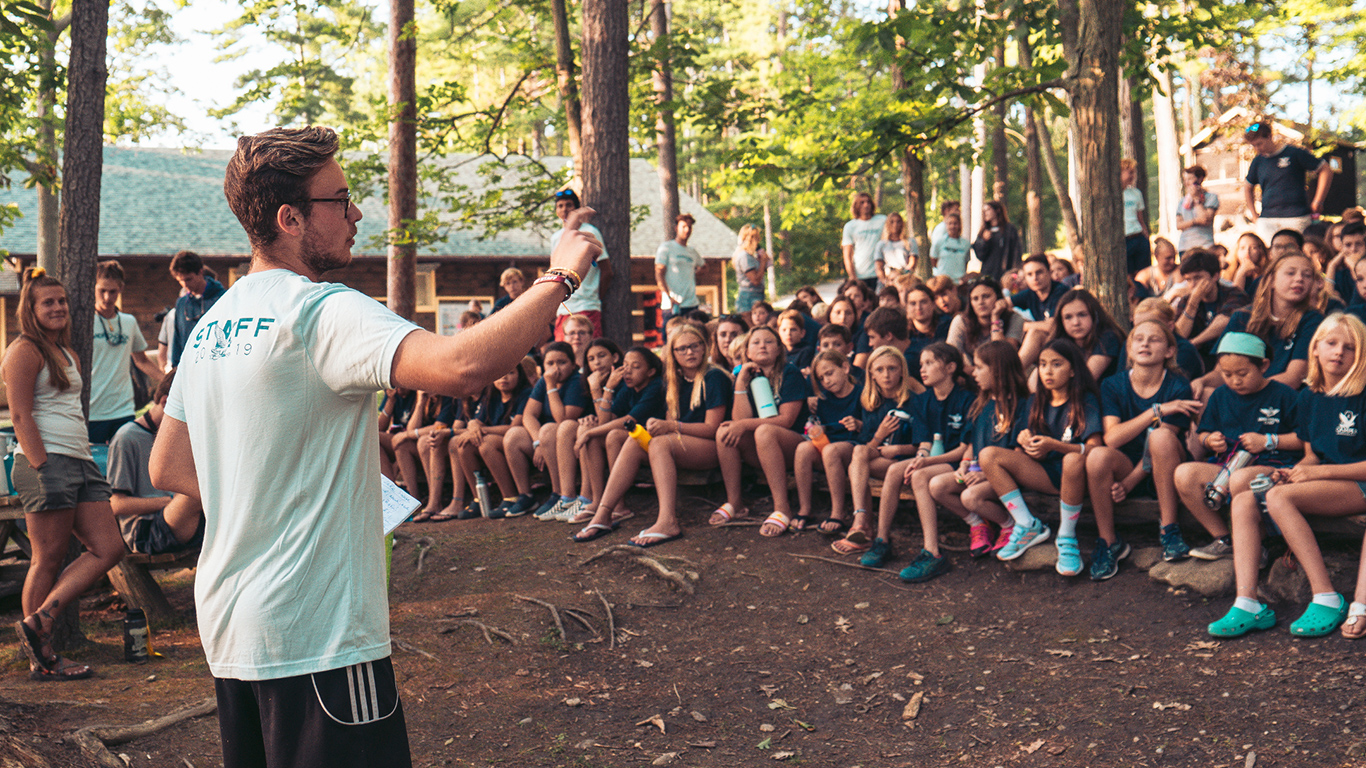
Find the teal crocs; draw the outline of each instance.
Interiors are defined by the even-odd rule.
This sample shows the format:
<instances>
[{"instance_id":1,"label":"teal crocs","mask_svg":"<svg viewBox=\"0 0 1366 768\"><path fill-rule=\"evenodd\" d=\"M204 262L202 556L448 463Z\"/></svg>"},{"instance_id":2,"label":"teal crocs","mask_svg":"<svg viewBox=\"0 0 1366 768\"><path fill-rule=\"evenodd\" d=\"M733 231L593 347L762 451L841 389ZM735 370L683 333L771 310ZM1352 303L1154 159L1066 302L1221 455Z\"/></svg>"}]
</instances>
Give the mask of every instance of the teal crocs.
<instances>
[{"instance_id":1,"label":"teal crocs","mask_svg":"<svg viewBox=\"0 0 1366 768\"><path fill-rule=\"evenodd\" d=\"M1255 630L1266 630L1272 628L1276 623L1276 617L1274 611L1268 606L1264 606L1262 610L1255 614L1236 607L1231 608L1225 616L1219 620L1208 625L1208 632L1211 636L1227 638L1239 637Z\"/></svg>"},{"instance_id":2,"label":"teal crocs","mask_svg":"<svg viewBox=\"0 0 1366 768\"><path fill-rule=\"evenodd\" d=\"M1316 603L1311 603L1305 611L1290 627L1290 634L1300 637L1317 637L1326 635L1337 629L1346 619L1349 607L1348 603L1342 595L1338 594L1341 603L1340 607L1335 609Z\"/></svg>"}]
</instances>

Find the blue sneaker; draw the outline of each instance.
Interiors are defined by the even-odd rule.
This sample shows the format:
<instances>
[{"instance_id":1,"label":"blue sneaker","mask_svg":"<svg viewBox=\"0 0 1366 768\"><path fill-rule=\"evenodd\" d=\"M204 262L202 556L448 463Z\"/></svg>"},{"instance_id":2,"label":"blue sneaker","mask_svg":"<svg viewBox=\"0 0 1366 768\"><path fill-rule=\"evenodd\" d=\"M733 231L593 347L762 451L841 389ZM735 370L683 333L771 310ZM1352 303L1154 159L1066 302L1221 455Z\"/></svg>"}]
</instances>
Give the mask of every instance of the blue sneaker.
<instances>
[{"instance_id":1,"label":"blue sneaker","mask_svg":"<svg viewBox=\"0 0 1366 768\"><path fill-rule=\"evenodd\" d=\"M868 551L864 553L860 559L860 564L866 567L876 568L880 568L891 555L891 550L890 543L884 539L880 538L876 538Z\"/></svg>"},{"instance_id":2,"label":"blue sneaker","mask_svg":"<svg viewBox=\"0 0 1366 768\"><path fill-rule=\"evenodd\" d=\"M550 496L538 507L533 514L534 518L540 521L545 521L553 519L553 512L562 500L560 496L552 492Z\"/></svg>"},{"instance_id":3,"label":"blue sneaker","mask_svg":"<svg viewBox=\"0 0 1366 768\"><path fill-rule=\"evenodd\" d=\"M1119 562L1128 557L1131 551L1129 545L1118 538L1115 543L1111 544L1102 539L1097 539L1096 547L1092 559L1090 570L1090 578L1094 581L1101 581L1110 579L1118 573Z\"/></svg>"},{"instance_id":4,"label":"blue sneaker","mask_svg":"<svg viewBox=\"0 0 1366 768\"><path fill-rule=\"evenodd\" d=\"M523 516L531 512L535 507L534 496L529 493L518 496L511 502L505 516L510 518Z\"/></svg>"},{"instance_id":5,"label":"blue sneaker","mask_svg":"<svg viewBox=\"0 0 1366 768\"><path fill-rule=\"evenodd\" d=\"M1051 529L1036 517L1028 527L1017 524L1013 526L1010 538L1007 544L997 552L997 558L1002 561L1009 561L1018 558L1029 548L1045 541L1051 536Z\"/></svg>"},{"instance_id":6,"label":"blue sneaker","mask_svg":"<svg viewBox=\"0 0 1366 768\"><path fill-rule=\"evenodd\" d=\"M1184 541L1178 524L1171 524L1160 528L1160 540L1163 550L1163 561L1170 562L1186 559L1190 555L1191 549Z\"/></svg>"},{"instance_id":7,"label":"blue sneaker","mask_svg":"<svg viewBox=\"0 0 1366 768\"><path fill-rule=\"evenodd\" d=\"M923 548L912 563L900 572L900 577L903 581L911 583L925 582L945 573L949 570L950 564L945 556L935 556Z\"/></svg>"},{"instance_id":8,"label":"blue sneaker","mask_svg":"<svg viewBox=\"0 0 1366 768\"><path fill-rule=\"evenodd\" d=\"M1056 567L1057 572L1064 576L1075 576L1081 573L1083 566L1078 541L1075 537L1058 536L1055 540L1058 556Z\"/></svg>"}]
</instances>

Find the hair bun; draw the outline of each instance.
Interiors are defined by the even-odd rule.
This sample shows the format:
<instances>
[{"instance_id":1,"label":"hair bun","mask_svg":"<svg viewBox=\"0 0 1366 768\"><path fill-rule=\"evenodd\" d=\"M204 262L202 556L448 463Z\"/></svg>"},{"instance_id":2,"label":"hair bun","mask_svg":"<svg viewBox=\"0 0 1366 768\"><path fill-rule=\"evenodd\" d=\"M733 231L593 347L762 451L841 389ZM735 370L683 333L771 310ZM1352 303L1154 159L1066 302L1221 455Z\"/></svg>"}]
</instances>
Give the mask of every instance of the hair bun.
<instances>
[{"instance_id":1,"label":"hair bun","mask_svg":"<svg viewBox=\"0 0 1366 768\"><path fill-rule=\"evenodd\" d=\"M30 279L40 278L46 275L46 270L42 267L35 267L31 269L29 275Z\"/></svg>"}]
</instances>

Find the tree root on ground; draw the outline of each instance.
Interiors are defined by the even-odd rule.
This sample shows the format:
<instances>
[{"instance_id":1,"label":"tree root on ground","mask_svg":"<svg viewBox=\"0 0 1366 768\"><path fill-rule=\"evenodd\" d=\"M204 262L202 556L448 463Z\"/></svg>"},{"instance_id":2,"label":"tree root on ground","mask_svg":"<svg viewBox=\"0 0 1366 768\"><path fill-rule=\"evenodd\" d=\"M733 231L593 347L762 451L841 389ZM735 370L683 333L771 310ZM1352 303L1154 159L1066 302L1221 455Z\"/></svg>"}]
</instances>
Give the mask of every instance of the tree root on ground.
<instances>
[{"instance_id":1,"label":"tree root on ground","mask_svg":"<svg viewBox=\"0 0 1366 768\"><path fill-rule=\"evenodd\" d=\"M112 726L100 725L83 727L67 737L73 742L96 764L105 768L126 768L125 763L110 751L108 747L132 741L155 733L189 719L214 713L217 708L216 698L209 698L198 703L186 706L163 717L128 726Z\"/></svg>"},{"instance_id":2,"label":"tree root on ground","mask_svg":"<svg viewBox=\"0 0 1366 768\"><path fill-rule=\"evenodd\" d=\"M695 588L688 577L696 578L695 572L689 572L688 576L678 572L670 569L654 557L640 554L642 548L626 545L614 545L603 549L580 563L582 567L604 556L616 554L627 554L635 562L648 568L662 578L672 583L685 592L690 595L695 593ZM665 559L677 560L689 565L696 565L685 558L675 556L661 555Z\"/></svg>"},{"instance_id":3,"label":"tree root on ground","mask_svg":"<svg viewBox=\"0 0 1366 768\"><path fill-rule=\"evenodd\" d=\"M435 544L435 540L428 536L423 536L416 540L417 554L414 575L421 575L425 563L425 559L429 551Z\"/></svg>"},{"instance_id":4,"label":"tree root on ground","mask_svg":"<svg viewBox=\"0 0 1366 768\"><path fill-rule=\"evenodd\" d=\"M601 633L584 617L597 618L586 612L571 608L565 608L563 613L576 621L590 631L594 633L596 641L601 639Z\"/></svg>"},{"instance_id":5,"label":"tree root on ground","mask_svg":"<svg viewBox=\"0 0 1366 768\"><path fill-rule=\"evenodd\" d=\"M483 634L484 638L490 645L494 644L492 637L495 635L503 639L512 645L516 644L515 638L506 631L493 627L472 619L463 619L455 622L456 626L449 627L438 631L438 634L447 634L455 631L456 627L465 625L477 627Z\"/></svg>"},{"instance_id":6,"label":"tree root on ground","mask_svg":"<svg viewBox=\"0 0 1366 768\"><path fill-rule=\"evenodd\" d=\"M603 605L606 613L609 630L609 650L615 649L616 633L616 627L615 620L611 605L599 589L594 588L596 593Z\"/></svg>"},{"instance_id":7,"label":"tree root on ground","mask_svg":"<svg viewBox=\"0 0 1366 768\"><path fill-rule=\"evenodd\" d=\"M559 610L552 604L541 600L520 595L514 595L515 599L536 604L546 608L551 614L556 626L561 640L567 640L567 637Z\"/></svg>"},{"instance_id":8,"label":"tree root on ground","mask_svg":"<svg viewBox=\"0 0 1366 768\"><path fill-rule=\"evenodd\" d=\"M395 638L391 638L391 642L397 647L402 650L419 654L433 661L440 661L436 656L407 642Z\"/></svg>"}]
</instances>

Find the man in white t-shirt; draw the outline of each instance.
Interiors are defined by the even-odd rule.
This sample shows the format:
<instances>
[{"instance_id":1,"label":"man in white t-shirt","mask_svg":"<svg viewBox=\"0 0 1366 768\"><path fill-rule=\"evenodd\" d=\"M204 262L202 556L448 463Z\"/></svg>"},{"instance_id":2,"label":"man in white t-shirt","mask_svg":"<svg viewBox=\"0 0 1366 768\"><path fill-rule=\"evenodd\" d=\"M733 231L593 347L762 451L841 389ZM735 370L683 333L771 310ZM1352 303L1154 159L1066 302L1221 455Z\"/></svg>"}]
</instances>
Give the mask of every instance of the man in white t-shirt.
<instances>
[{"instance_id":1,"label":"man in white t-shirt","mask_svg":"<svg viewBox=\"0 0 1366 768\"><path fill-rule=\"evenodd\" d=\"M699 304L696 292L696 276L705 266L704 259L696 249L688 245L695 220L691 214L680 214L676 220L676 237L659 245L655 259L655 274L656 282L662 296L668 296L673 310L665 318L683 315L697 309Z\"/></svg>"},{"instance_id":2,"label":"man in white t-shirt","mask_svg":"<svg viewBox=\"0 0 1366 768\"><path fill-rule=\"evenodd\" d=\"M201 501L206 522L195 588L199 634L216 687L225 766L411 766L408 742L390 655L378 441L373 406L376 391L398 387L457 397L471 396L516 367L601 249L591 236L576 229L591 209L572 216L547 272L504 310L456 336L442 337L420 329L362 294L339 284L319 282L323 273L348 265L360 215L336 158L338 139L331 129L309 126L242 137L225 173L224 194L252 244L251 269L200 318L187 341L151 456L150 475L156 487Z\"/></svg>"},{"instance_id":3,"label":"man in white t-shirt","mask_svg":"<svg viewBox=\"0 0 1366 768\"><path fill-rule=\"evenodd\" d=\"M602 336L600 285L602 281L611 281L612 270L607 251L603 249L597 260L582 276L582 285L558 310L554 331L555 340L563 341L563 324L570 314L584 315L592 322L595 337ZM565 189L555 194L555 214L562 221L567 221L570 215L582 206L578 197L572 189ZM579 228L601 242L602 234L595 226L584 222ZM549 240L552 253L556 249L564 230L556 230Z\"/></svg>"},{"instance_id":4,"label":"man in white t-shirt","mask_svg":"<svg viewBox=\"0 0 1366 768\"><path fill-rule=\"evenodd\" d=\"M95 309L92 352L90 401L87 428L89 442L97 444L107 443L122 425L132 421L136 413L130 362L149 377L154 385L161 380L162 369L146 355L148 347L135 317L119 311L118 304L125 282L124 273L118 261L110 260L97 264L95 292Z\"/></svg>"},{"instance_id":5,"label":"man in white t-shirt","mask_svg":"<svg viewBox=\"0 0 1366 768\"><path fill-rule=\"evenodd\" d=\"M1124 230L1125 236L1127 273L1131 277L1152 264L1145 202L1142 192L1135 186L1137 181L1137 164L1135 160L1125 157L1121 162L1121 174Z\"/></svg>"},{"instance_id":6,"label":"man in white t-shirt","mask_svg":"<svg viewBox=\"0 0 1366 768\"><path fill-rule=\"evenodd\" d=\"M874 293L878 290L875 257L875 249L881 237L886 215L876 214L872 197L866 193L861 192L854 195L851 205L852 219L844 224L841 242L844 266L848 277L864 281Z\"/></svg>"}]
</instances>

